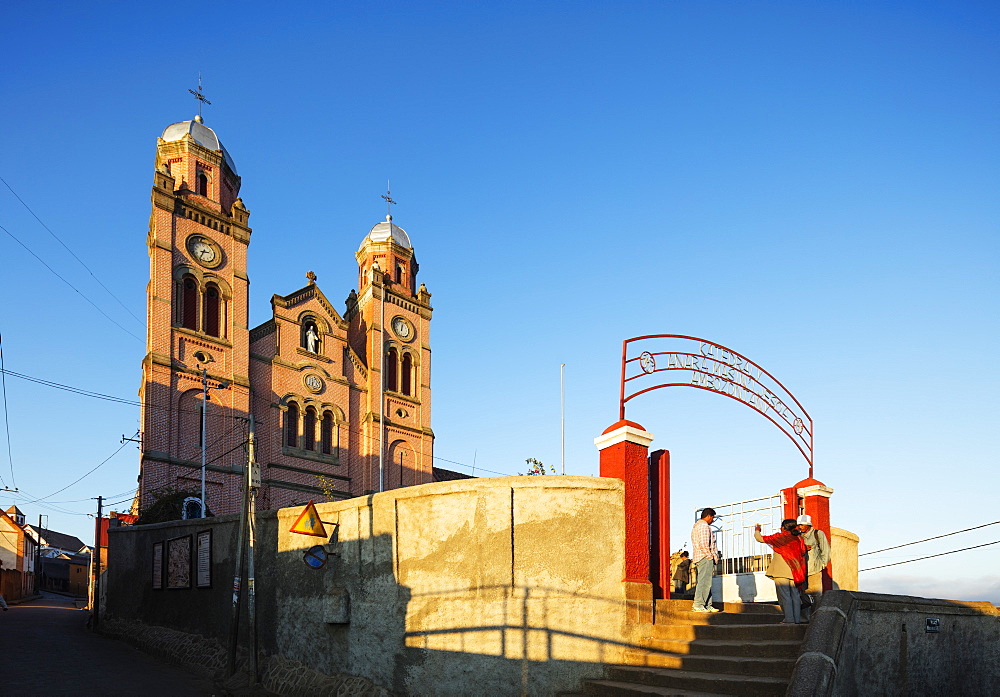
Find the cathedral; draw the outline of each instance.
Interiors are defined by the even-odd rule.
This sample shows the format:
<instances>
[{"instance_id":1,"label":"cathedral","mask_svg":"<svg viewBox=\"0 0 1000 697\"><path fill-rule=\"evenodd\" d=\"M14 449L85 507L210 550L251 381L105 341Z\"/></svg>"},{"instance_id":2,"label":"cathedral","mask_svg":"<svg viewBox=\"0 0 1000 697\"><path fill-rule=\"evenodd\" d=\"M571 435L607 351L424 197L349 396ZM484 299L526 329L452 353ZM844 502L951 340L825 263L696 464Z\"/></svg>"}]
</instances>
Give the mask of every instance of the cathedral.
<instances>
[{"instance_id":1,"label":"cathedral","mask_svg":"<svg viewBox=\"0 0 1000 697\"><path fill-rule=\"evenodd\" d=\"M433 433L430 427L430 294L418 278L418 263L408 234L388 216L362 236L357 251L358 281L340 312L322 291L312 270L306 274L307 284L286 295L272 295L270 319L255 327L249 327L248 286L249 211L239 195L241 183L234 160L200 116L167 126L157 143L148 238L150 278L147 290L147 349L142 366L142 429L139 507L144 510L164 494L201 491L203 454L207 508L215 515L239 511L251 424L260 476L258 507L266 509L355 496L462 475L433 469Z\"/></svg>"}]
</instances>

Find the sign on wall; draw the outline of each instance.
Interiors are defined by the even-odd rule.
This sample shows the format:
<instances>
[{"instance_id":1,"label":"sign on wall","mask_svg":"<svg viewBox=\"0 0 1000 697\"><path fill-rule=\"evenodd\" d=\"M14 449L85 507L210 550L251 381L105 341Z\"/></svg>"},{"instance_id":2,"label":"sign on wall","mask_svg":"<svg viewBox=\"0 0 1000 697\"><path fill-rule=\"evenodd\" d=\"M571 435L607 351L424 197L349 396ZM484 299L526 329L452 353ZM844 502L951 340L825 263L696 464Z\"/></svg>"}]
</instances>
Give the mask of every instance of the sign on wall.
<instances>
[{"instance_id":1,"label":"sign on wall","mask_svg":"<svg viewBox=\"0 0 1000 697\"><path fill-rule=\"evenodd\" d=\"M186 589L191 587L191 567L192 535L187 535L182 537L172 539L167 541L167 589Z\"/></svg>"},{"instance_id":2,"label":"sign on wall","mask_svg":"<svg viewBox=\"0 0 1000 697\"><path fill-rule=\"evenodd\" d=\"M158 590L163 589L163 558L164 546L162 542L153 543L152 550L152 588Z\"/></svg>"},{"instance_id":3,"label":"sign on wall","mask_svg":"<svg viewBox=\"0 0 1000 697\"><path fill-rule=\"evenodd\" d=\"M625 419L625 404L643 393L665 387L691 387L721 394L749 406L776 425L797 447L809 464L809 477L813 475L813 421L799 402L774 376L746 357L720 344L690 336L666 334L637 337L623 341L621 380L620 419Z\"/></svg>"},{"instance_id":4,"label":"sign on wall","mask_svg":"<svg viewBox=\"0 0 1000 697\"><path fill-rule=\"evenodd\" d=\"M196 552L196 586L199 588L211 588L211 580L212 544L212 531L208 530L197 533Z\"/></svg>"}]
</instances>

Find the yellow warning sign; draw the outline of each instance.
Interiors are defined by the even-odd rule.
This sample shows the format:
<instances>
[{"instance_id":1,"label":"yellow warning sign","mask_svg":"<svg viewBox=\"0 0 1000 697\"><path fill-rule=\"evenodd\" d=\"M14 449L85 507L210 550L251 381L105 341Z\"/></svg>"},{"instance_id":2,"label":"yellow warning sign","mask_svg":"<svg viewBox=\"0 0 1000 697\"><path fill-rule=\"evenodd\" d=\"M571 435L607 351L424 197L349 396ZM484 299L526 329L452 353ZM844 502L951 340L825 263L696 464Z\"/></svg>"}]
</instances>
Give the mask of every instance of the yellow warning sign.
<instances>
[{"instance_id":1,"label":"yellow warning sign","mask_svg":"<svg viewBox=\"0 0 1000 697\"><path fill-rule=\"evenodd\" d=\"M325 528L320 518L313 501L309 501L305 508L290 529L290 532L295 533L314 536L326 537L326 533Z\"/></svg>"}]
</instances>

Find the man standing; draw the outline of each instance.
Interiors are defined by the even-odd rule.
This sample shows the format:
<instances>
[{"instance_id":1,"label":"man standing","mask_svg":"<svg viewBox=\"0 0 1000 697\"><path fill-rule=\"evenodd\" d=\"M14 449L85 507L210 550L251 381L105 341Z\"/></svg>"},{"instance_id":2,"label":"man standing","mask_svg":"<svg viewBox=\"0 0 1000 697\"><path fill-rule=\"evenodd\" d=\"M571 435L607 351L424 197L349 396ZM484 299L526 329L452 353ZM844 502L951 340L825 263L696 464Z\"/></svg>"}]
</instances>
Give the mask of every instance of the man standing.
<instances>
[{"instance_id":1,"label":"man standing","mask_svg":"<svg viewBox=\"0 0 1000 697\"><path fill-rule=\"evenodd\" d=\"M825 534L822 530L815 529L812 525L811 515L800 515L797 520L798 528L802 533L802 538L806 546L808 583L805 593L811 602L811 606L804 606L801 613L803 623L809 621L811 607L818 603L823 591L822 582L822 573L830 561L830 546Z\"/></svg>"},{"instance_id":2,"label":"man standing","mask_svg":"<svg viewBox=\"0 0 1000 697\"><path fill-rule=\"evenodd\" d=\"M715 566L718 561L718 554L714 530L710 526L715 520L715 511L711 508L704 508L701 513L701 517L694 525L691 535L693 549L691 559L696 569L697 575L692 611L697 612L720 612L711 604L712 582Z\"/></svg>"}]
</instances>

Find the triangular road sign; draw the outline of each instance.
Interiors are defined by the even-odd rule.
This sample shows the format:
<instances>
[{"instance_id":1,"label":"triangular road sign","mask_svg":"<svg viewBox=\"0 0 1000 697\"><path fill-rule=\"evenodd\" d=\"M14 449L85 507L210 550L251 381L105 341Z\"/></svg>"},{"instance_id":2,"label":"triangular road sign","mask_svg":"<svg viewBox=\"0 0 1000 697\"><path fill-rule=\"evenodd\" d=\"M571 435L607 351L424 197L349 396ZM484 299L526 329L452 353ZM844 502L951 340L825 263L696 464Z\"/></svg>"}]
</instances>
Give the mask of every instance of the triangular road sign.
<instances>
[{"instance_id":1,"label":"triangular road sign","mask_svg":"<svg viewBox=\"0 0 1000 697\"><path fill-rule=\"evenodd\" d=\"M326 532L313 501L309 501L305 508L290 529L290 532L307 535L322 537L326 537Z\"/></svg>"}]
</instances>

